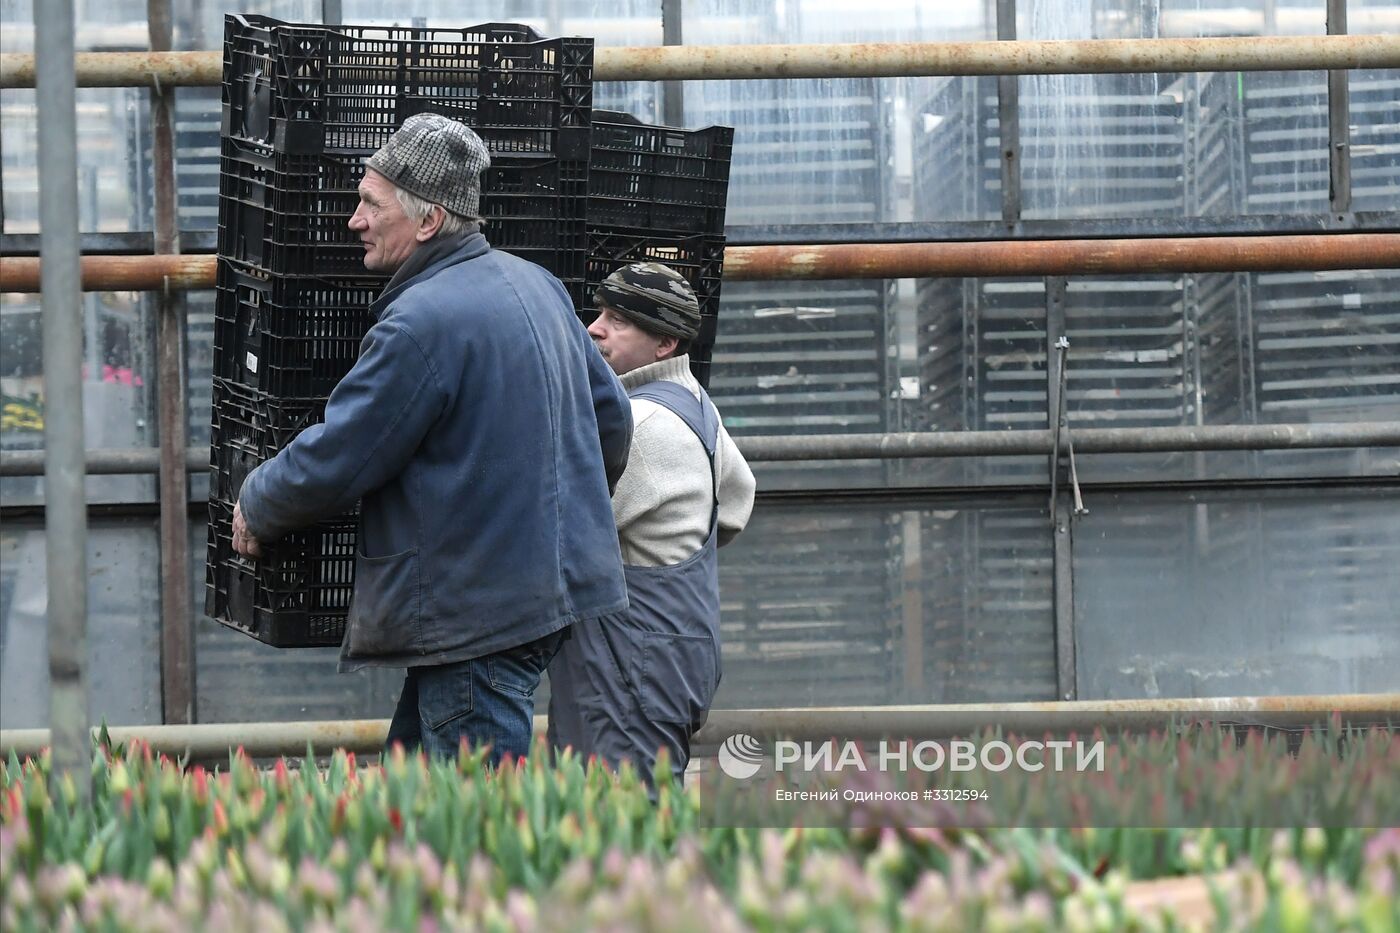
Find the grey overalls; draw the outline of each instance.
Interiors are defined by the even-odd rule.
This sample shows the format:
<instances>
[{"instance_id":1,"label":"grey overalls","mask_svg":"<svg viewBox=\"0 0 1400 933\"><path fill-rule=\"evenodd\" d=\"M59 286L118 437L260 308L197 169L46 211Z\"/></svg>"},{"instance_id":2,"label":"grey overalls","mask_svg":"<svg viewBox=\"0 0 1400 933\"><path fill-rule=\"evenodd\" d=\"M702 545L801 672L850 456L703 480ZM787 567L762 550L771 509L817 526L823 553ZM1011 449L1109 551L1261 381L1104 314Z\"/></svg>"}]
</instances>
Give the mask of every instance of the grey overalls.
<instances>
[{"instance_id":1,"label":"grey overalls","mask_svg":"<svg viewBox=\"0 0 1400 933\"><path fill-rule=\"evenodd\" d=\"M575 624L550 667L549 741L556 750L571 745L582 757L596 756L614 767L629 759L651 785L657 750L667 748L674 776L681 781L690 755L689 739L704 723L721 677L717 556L717 477L714 460L718 435L718 414L706 394L700 400L678 383L661 380L638 387L628 395L660 403L683 420L700 439L708 456L714 497L707 540L697 552L678 564L656 567L624 566L630 608L624 612Z\"/></svg>"}]
</instances>

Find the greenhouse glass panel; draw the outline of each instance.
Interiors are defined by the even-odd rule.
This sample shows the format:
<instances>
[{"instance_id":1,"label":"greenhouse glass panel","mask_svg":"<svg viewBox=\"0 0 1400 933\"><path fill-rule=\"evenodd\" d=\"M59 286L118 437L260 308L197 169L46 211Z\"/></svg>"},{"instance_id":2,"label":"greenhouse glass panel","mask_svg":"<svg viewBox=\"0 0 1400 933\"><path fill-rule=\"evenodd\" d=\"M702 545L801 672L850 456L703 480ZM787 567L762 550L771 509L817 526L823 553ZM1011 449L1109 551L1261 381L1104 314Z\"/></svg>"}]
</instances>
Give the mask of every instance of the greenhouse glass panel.
<instances>
[{"instance_id":1,"label":"greenhouse glass panel","mask_svg":"<svg viewBox=\"0 0 1400 933\"><path fill-rule=\"evenodd\" d=\"M152 521L90 522L87 535L88 605L86 672L90 721L94 724L136 725L162 722L158 591L159 555L155 527ZM0 533L0 728L43 728L49 724L49 701L46 539L43 527L9 521Z\"/></svg>"}]
</instances>

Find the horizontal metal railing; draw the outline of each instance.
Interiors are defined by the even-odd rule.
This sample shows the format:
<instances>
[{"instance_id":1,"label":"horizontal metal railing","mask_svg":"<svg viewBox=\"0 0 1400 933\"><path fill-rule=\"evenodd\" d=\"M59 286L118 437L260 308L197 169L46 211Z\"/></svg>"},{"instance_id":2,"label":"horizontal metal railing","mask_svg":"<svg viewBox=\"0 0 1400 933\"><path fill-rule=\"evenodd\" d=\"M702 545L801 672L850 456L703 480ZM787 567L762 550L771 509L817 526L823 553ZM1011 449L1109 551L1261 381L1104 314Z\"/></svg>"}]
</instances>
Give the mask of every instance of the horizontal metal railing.
<instances>
[{"instance_id":1,"label":"horizontal metal railing","mask_svg":"<svg viewBox=\"0 0 1400 933\"><path fill-rule=\"evenodd\" d=\"M712 748L738 732L763 740L779 738L814 741L830 739L866 741L894 734L937 739L998 727L1021 735L1042 735L1048 732L1138 730L1161 728L1175 719L1201 718L1221 725L1242 724L1298 729L1333 719L1352 726L1395 725L1400 719L1400 693L1114 700L1062 702L811 708L713 710L692 743L699 749ZM390 720L361 720L129 726L108 729L113 741L144 740L158 753L204 761L225 759L231 750L240 747L252 757L304 756L309 748L318 755L341 749L362 754L382 749ZM35 755L50 741L48 729L0 730L0 754ZM536 716L535 731L545 731L545 716Z\"/></svg>"},{"instance_id":2,"label":"horizontal metal railing","mask_svg":"<svg viewBox=\"0 0 1400 933\"><path fill-rule=\"evenodd\" d=\"M1331 233L1310 235L904 243L732 246L725 248L725 281L881 278L1034 276L1294 271L1400 268L1400 233ZM82 258L82 288L91 291L211 289L215 283L216 259L213 255L87 256ZM38 290L42 259L34 257L0 257L0 292L33 292Z\"/></svg>"},{"instance_id":3,"label":"horizontal metal railing","mask_svg":"<svg viewBox=\"0 0 1400 933\"><path fill-rule=\"evenodd\" d=\"M1400 421L1369 422L1097 428L1075 429L1074 442L1077 453L1132 453L1347 448L1400 446ZM753 462L831 460L1048 455L1054 450L1054 432L1045 428L1033 430L971 431L913 433L740 436L733 439L745 458ZM159 448L112 448L87 450L86 472L93 475L148 474L159 470ZM0 476L42 475L44 454L42 450L0 452ZM186 469L194 473L209 469L209 448L189 447L186 456Z\"/></svg>"},{"instance_id":4,"label":"horizontal metal railing","mask_svg":"<svg viewBox=\"0 0 1400 933\"><path fill-rule=\"evenodd\" d=\"M1122 73L1310 70L1400 67L1400 35L1379 34L1206 38L1176 38L769 45L597 47L592 75L596 81L647 81ZM222 76L222 53L218 51L177 52L87 52L75 56L78 87L148 87L218 86ZM0 54L0 88L34 87L35 63L31 53Z\"/></svg>"}]
</instances>

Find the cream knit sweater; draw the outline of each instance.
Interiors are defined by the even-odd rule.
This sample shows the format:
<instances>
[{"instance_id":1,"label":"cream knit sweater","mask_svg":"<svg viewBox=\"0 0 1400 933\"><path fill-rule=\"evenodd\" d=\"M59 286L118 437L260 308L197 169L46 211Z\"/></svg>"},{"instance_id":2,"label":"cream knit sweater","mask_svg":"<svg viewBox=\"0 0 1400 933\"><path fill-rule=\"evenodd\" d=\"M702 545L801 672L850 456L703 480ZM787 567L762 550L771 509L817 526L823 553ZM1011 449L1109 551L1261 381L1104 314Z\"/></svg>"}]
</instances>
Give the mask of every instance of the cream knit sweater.
<instances>
[{"instance_id":1,"label":"cream knit sweater","mask_svg":"<svg viewBox=\"0 0 1400 933\"><path fill-rule=\"evenodd\" d=\"M711 475L702 443L686 424L669 409L646 399L632 400L634 431L627 467L615 489L612 502L624 563L636 566L661 566L679 563L699 550L707 537L712 503ZM715 462L719 503L718 544L725 545L745 528L754 504L755 477L725 429L720 425ZM698 397L700 388L690 371L689 356L683 355L638 368L619 377L628 391L657 380L677 382Z\"/></svg>"}]
</instances>

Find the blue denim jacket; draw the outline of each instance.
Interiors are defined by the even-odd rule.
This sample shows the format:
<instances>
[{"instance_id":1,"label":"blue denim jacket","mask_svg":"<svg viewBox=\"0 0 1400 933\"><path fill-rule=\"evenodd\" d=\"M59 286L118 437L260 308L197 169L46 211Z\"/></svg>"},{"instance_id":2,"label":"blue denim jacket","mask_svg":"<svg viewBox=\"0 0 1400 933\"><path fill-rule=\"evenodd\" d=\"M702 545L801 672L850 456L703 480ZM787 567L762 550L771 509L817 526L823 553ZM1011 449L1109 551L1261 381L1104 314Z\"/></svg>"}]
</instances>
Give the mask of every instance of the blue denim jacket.
<instances>
[{"instance_id":1,"label":"blue denim jacket","mask_svg":"<svg viewBox=\"0 0 1400 933\"><path fill-rule=\"evenodd\" d=\"M324 424L309 428L247 478L239 500L251 534L266 541L361 503L355 589L341 655L341 669L450 663L521 645L582 619L619 611L627 604L620 552L610 504L610 489L625 468L632 428L628 396L589 338L558 281L539 266L493 249L476 233L452 253L387 291L370 307L378 320L363 341L359 360L330 396Z\"/></svg>"}]
</instances>

